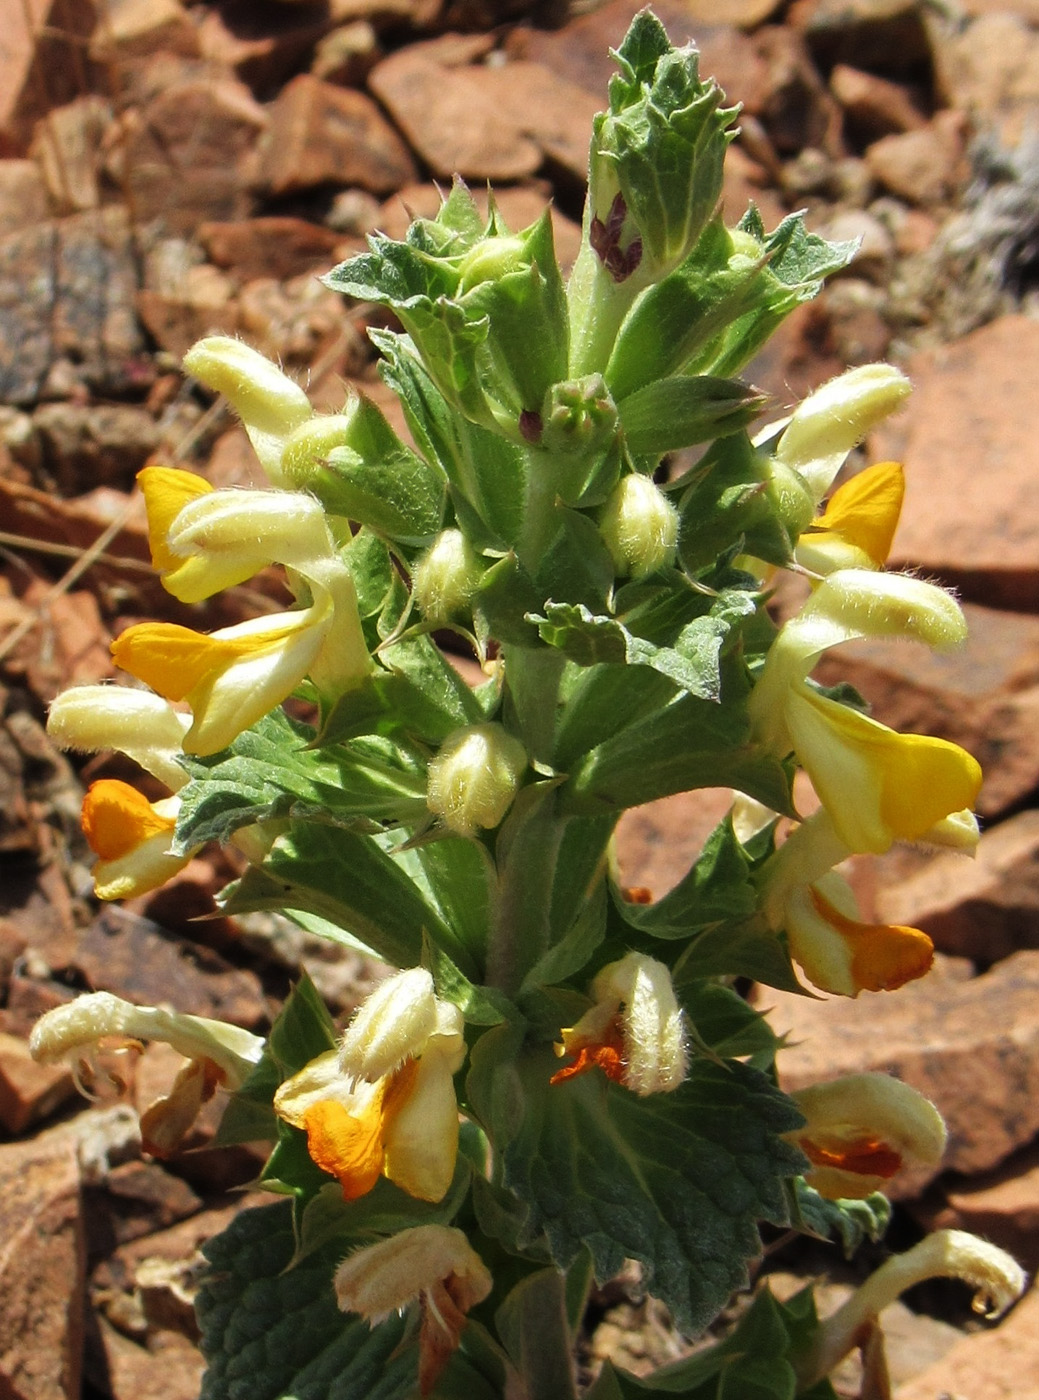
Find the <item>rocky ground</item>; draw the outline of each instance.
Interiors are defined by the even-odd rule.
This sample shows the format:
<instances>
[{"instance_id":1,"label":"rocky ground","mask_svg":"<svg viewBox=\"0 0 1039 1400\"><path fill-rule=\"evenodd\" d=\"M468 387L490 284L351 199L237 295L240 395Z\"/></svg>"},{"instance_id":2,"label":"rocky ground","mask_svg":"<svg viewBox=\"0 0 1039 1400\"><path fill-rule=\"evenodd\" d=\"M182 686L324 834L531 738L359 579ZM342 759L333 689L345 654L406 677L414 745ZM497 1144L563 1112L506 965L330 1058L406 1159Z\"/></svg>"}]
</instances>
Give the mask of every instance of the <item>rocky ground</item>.
<instances>
[{"instance_id":1,"label":"rocky ground","mask_svg":"<svg viewBox=\"0 0 1039 1400\"><path fill-rule=\"evenodd\" d=\"M438 203L436 184L458 171L478 189L493 181L507 221L522 228L552 199L560 256L576 252L588 128L636 0L533 11L514 0L8 0L0 36L0 1178L0 1395L25 1400L195 1400L201 1367L190 1304L202 1241L255 1198L235 1193L259 1164L246 1149L189 1152L165 1165L141 1157L133 1108L170 1080L169 1055L153 1046L141 1057L125 1101L84 1108L67 1073L34 1066L25 1039L39 1012L88 987L264 1028L301 964L344 1016L378 971L265 919L197 921L228 872L219 855L197 859L171 887L125 908L97 909L76 819L84 781L119 770L111 761L76 769L47 743L45 705L66 685L113 676L107 642L130 622L149 616L219 626L272 606L277 586L261 577L203 609L179 609L152 579L134 473L149 459L195 466L220 485L255 479L243 434L177 370L180 354L203 332L237 332L296 371L326 408L339 407L347 378L383 400L365 333L373 309L346 305L314 278L380 227L394 234ZM864 1067L891 1070L931 1095L949 1121L950 1149L941 1176L902 1184L892 1240L899 1245L932 1225L959 1224L1011 1248L1033 1273L1039 1265L1039 504L1033 485L1039 414L1039 2L1032 0L658 0L674 38L696 37L708 71L743 105L742 134L730 151L724 202L733 220L755 199L770 226L789 209L807 207L816 231L863 241L851 268L790 322L750 374L783 407L846 365L887 357L907 365L917 387L909 409L869 445L869 455L906 461L909 497L893 560L959 588L973 627L966 651L943 658L862 642L827 666L869 695L881 720L957 740L984 763L983 836L976 861L899 854L854 870L861 899L877 916L926 928L942 952L937 973L897 995L811 1001L762 993L792 1040L782 1059L788 1086ZM1039 1295L1032 1293L997 1328L979 1331L959 1293L932 1288L887 1315L895 1400L1035 1400L1039 1393ZM628 877L662 894L684 871L725 798L696 793L627 816L622 851ZM638 1370L674 1355L681 1343L660 1311L624 1279L602 1293L584 1364L609 1353ZM834 1301L853 1274L803 1249L769 1259L776 1289L827 1268Z\"/></svg>"}]
</instances>

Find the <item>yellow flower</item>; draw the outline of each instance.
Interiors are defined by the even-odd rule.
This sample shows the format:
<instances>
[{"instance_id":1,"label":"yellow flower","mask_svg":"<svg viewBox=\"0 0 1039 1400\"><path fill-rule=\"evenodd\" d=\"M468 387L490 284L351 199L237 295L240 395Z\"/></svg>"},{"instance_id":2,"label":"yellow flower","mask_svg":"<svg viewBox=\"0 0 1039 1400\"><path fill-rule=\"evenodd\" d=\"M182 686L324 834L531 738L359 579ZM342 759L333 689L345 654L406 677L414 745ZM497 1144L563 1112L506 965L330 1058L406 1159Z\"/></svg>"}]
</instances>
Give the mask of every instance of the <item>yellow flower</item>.
<instances>
[{"instance_id":1,"label":"yellow flower","mask_svg":"<svg viewBox=\"0 0 1039 1400\"><path fill-rule=\"evenodd\" d=\"M304 391L271 361L250 346L231 337L211 336L196 342L182 359L185 371L213 390L225 395L241 419L258 459L274 484L282 485L281 459L288 436L312 415L313 410Z\"/></svg>"},{"instance_id":2,"label":"yellow flower","mask_svg":"<svg viewBox=\"0 0 1039 1400\"><path fill-rule=\"evenodd\" d=\"M792 686L786 703L785 719L792 746L843 841L853 852L886 852L895 841L917 841L946 816L974 805L982 781L980 766L969 753L949 741L913 734L901 734L804 686Z\"/></svg>"},{"instance_id":3,"label":"yellow flower","mask_svg":"<svg viewBox=\"0 0 1039 1400\"><path fill-rule=\"evenodd\" d=\"M809 531L801 535L795 548L797 563L817 574L828 574L839 568L882 569L890 551L901 512L905 488L903 467L898 462L881 462L867 468L833 492L822 515L813 520Z\"/></svg>"},{"instance_id":4,"label":"yellow flower","mask_svg":"<svg viewBox=\"0 0 1039 1400\"><path fill-rule=\"evenodd\" d=\"M107 992L90 993L42 1015L29 1038L32 1057L45 1065L71 1059L81 1082L96 1078L96 1057L101 1051L140 1050L142 1041L163 1041L189 1060L167 1095L150 1106L141 1117L142 1146L154 1156L169 1156L177 1149L192 1125L201 1106L219 1087L238 1089L262 1056L264 1040L241 1028L210 1019L175 1013L159 1008L134 1005Z\"/></svg>"},{"instance_id":5,"label":"yellow flower","mask_svg":"<svg viewBox=\"0 0 1039 1400\"><path fill-rule=\"evenodd\" d=\"M102 901L129 898L156 889L183 869L191 858L191 854L177 854L172 849L172 840L181 799L174 796L152 804L132 786L117 780L101 780L91 785L84 798L81 817L83 830L91 849L99 858L93 870L96 894Z\"/></svg>"},{"instance_id":6,"label":"yellow flower","mask_svg":"<svg viewBox=\"0 0 1039 1400\"><path fill-rule=\"evenodd\" d=\"M453 1077L465 1057L462 1013L453 1005L435 997L431 975L418 968L389 977L360 1009L341 1046L318 1057L281 1085L274 1098L275 1112L287 1122L306 1131L310 1158L339 1181L347 1201L368 1193L382 1174L417 1199L435 1202L443 1199L454 1175L459 1128Z\"/></svg>"},{"instance_id":7,"label":"yellow flower","mask_svg":"<svg viewBox=\"0 0 1039 1400\"><path fill-rule=\"evenodd\" d=\"M933 963L934 949L930 936L913 927L866 923L859 920L853 892L840 875L832 871L813 884L793 890L784 909L782 926L786 931L791 954L815 987L833 994L854 997L861 991L893 990L928 973Z\"/></svg>"},{"instance_id":8,"label":"yellow flower","mask_svg":"<svg viewBox=\"0 0 1039 1400\"><path fill-rule=\"evenodd\" d=\"M320 505L310 496L292 491L211 491L189 473L149 467L140 475L148 504L151 549L166 586L182 601L197 601L275 561L287 566L311 601L300 609L250 620L206 635L176 624L146 623L131 627L112 644L115 662L170 701L187 700L194 718L183 740L186 752L207 756L226 747L237 735L282 702L308 677L326 706L365 678L370 668L353 580L338 554Z\"/></svg>"},{"instance_id":9,"label":"yellow flower","mask_svg":"<svg viewBox=\"0 0 1039 1400\"><path fill-rule=\"evenodd\" d=\"M191 723L190 716L178 712L164 699L143 690L111 685L85 685L71 688L57 696L50 707L47 723L47 734L59 748L93 752L109 749L124 753L175 792L188 781L188 774L178 760L183 754L183 738Z\"/></svg>"},{"instance_id":10,"label":"yellow flower","mask_svg":"<svg viewBox=\"0 0 1039 1400\"><path fill-rule=\"evenodd\" d=\"M806 1176L806 1182L829 1199L861 1199L880 1189L904 1166L938 1167L947 1141L944 1122L933 1104L912 1087L883 1073L862 1073L807 1087L791 1095L807 1121L804 1126L787 1135L814 1164Z\"/></svg>"},{"instance_id":11,"label":"yellow flower","mask_svg":"<svg viewBox=\"0 0 1039 1400\"><path fill-rule=\"evenodd\" d=\"M641 1096L673 1090L685 1080L688 1064L683 1013L677 1001L666 965L652 958L634 952L602 968L590 987L594 1004L573 1027L564 1029L556 1053L577 1058L552 1076L553 1085L598 1067L607 1077Z\"/></svg>"},{"instance_id":12,"label":"yellow flower","mask_svg":"<svg viewBox=\"0 0 1039 1400\"><path fill-rule=\"evenodd\" d=\"M850 852L884 852L897 840L919 841L940 821L973 805L982 780L977 761L954 743L926 736L901 734L813 690L807 678L819 655L830 646L861 637L896 637L920 640L936 647L961 642L966 631L962 614L954 600L941 589L910 577L853 569L828 574L799 613L785 624L769 651L747 707L757 740L781 757L793 752L810 778L839 835Z\"/></svg>"},{"instance_id":13,"label":"yellow flower","mask_svg":"<svg viewBox=\"0 0 1039 1400\"><path fill-rule=\"evenodd\" d=\"M356 1312L374 1325L418 1300L422 1308L419 1340L419 1392L424 1396L430 1393L461 1338L468 1310L490 1295L493 1280L481 1258L474 1252L462 1230L441 1225L423 1225L403 1230L346 1258L336 1271L334 1283L338 1305L344 1311Z\"/></svg>"}]
</instances>

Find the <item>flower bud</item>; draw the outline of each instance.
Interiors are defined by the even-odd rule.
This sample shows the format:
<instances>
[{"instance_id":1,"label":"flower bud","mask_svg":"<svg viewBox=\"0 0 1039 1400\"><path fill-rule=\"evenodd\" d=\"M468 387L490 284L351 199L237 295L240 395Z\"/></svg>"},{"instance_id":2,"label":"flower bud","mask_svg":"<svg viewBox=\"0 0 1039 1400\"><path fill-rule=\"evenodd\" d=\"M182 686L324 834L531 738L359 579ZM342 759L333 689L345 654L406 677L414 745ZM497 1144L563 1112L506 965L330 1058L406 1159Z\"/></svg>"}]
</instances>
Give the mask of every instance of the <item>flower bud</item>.
<instances>
[{"instance_id":1,"label":"flower bud","mask_svg":"<svg viewBox=\"0 0 1039 1400\"><path fill-rule=\"evenodd\" d=\"M821 500L850 451L862 441L869 431L901 406L911 391L910 380L899 370L882 362L851 369L816 390L797 407L776 445L775 457L804 476L816 501Z\"/></svg>"},{"instance_id":2,"label":"flower bud","mask_svg":"<svg viewBox=\"0 0 1039 1400\"><path fill-rule=\"evenodd\" d=\"M429 766L427 804L432 812L443 818L446 825L460 835L471 836L479 829L492 829L500 824L515 797L528 761L524 746L498 722L463 727L448 736Z\"/></svg>"},{"instance_id":3,"label":"flower bud","mask_svg":"<svg viewBox=\"0 0 1039 1400\"><path fill-rule=\"evenodd\" d=\"M679 519L677 511L661 490L647 477L632 473L622 478L604 507L599 522L599 529L619 576L640 579L671 563L674 557L678 537Z\"/></svg>"},{"instance_id":4,"label":"flower bud","mask_svg":"<svg viewBox=\"0 0 1039 1400\"><path fill-rule=\"evenodd\" d=\"M791 1095L806 1119L805 1126L788 1135L814 1164L806 1176L807 1182L825 1197L861 1199L882 1188L903 1166L935 1168L940 1164L946 1141L945 1123L935 1106L911 1086L883 1073L862 1073L810 1086Z\"/></svg>"},{"instance_id":5,"label":"flower bud","mask_svg":"<svg viewBox=\"0 0 1039 1400\"><path fill-rule=\"evenodd\" d=\"M51 705L47 723L47 734L57 747L92 753L109 749L124 753L175 792L188 781L188 774L177 760L183 753L182 742L191 722L190 715L178 713L164 698L146 691L111 685L87 685L72 688L58 695Z\"/></svg>"},{"instance_id":6,"label":"flower bud","mask_svg":"<svg viewBox=\"0 0 1039 1400\"><path fill-rule=\"evenodd\" d=\"M465 614L482 575L479 557L460 529L450 528L441 532L430 548L416 564L412 581L413 595L426 621L436 627Z\"/></svg>"},{"instance_id":7,"label":"flower bud","mask_svg":"<svg viewBox=\"0 0 1039 1400\"><path fill-rule=\"evenodd\" d=\"M286 437L310 416L313 410L303 389L258 351L233 337L211 336L199 341L184 355L183 364L186 371L208 387L226 397L241 419L262 466L276 486L282 484L281 457Z\"/></svg>"},{"instance_id":8,"label":"flower bud","mask_svg":"<svg viewBox=\"0 0 1039 1400\"><path fill-rule=\"evenodd\" d=\"M466 1321L465 1314L489 1295L494 1284L490 1273L461 1230L436 1223L405 1229L346 1258L336 1271L334 1285L339 1308L365 1317L373 1326L418 1300L422 1305L419 1335L419 1394L428 1396L458 1344Z\"/></svg>"},{"instance_id":9,"label":"flower bud","mask_svg":"<svg viewBox=\"0 0 1039 1400\"><path fill-rule=\"evenodd\" d=\"M406 1058L419 1054L437 1025L437 1007L432 976L423 968L414 968L397 973L379 984L360 1007L347 1029L340 1046L339 1067L348 1077L372 1081L396 1069Z\"/></svg>"}]
</instances>

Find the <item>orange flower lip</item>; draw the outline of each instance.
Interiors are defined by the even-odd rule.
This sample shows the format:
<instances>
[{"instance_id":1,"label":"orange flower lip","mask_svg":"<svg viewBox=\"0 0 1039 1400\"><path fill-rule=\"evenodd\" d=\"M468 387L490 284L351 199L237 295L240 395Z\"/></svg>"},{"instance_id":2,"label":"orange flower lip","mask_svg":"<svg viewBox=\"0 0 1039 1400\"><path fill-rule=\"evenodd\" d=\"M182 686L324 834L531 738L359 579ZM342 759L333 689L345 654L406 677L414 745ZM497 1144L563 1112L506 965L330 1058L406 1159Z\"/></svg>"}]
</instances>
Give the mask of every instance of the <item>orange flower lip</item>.
<instances>
[{"instance_id":1,"label":"orange flower lip","mask_svg":"<svg viewBox=\"0 0 1039 1400\"><path fill-rule=\"evenodd\" d=\"M177 823L174 817L161 815L140 792L122 781L105 779L92 784L85 797L82 810L82 827L90 848L101 860L112 861L128 855L144 842L156 836L172 834Z\"/></svg>"}]
</instances>

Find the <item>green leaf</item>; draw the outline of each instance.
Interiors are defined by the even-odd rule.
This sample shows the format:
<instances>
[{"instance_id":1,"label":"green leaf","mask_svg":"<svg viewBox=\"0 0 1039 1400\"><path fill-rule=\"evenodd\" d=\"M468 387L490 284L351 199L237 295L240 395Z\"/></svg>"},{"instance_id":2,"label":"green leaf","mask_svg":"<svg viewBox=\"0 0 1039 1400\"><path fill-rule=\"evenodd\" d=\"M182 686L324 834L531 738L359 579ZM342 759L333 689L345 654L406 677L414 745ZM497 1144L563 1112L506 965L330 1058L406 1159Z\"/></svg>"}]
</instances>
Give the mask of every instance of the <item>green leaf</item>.
<instances>
[{"instance_id":1,"label":"green leaf","mask_svg":"<svg viewBox=\"0 0 1039 1400\"><path fill-rule=\"evenodd\" d=\"M846 1260L851 1259L864 1241L876 1242L884 1237L891 1218L891 1202L879 1191L863 1199L831 1200L823 1197L799 1176L793 1183L795 1201L792 1213L794 1227L805 1233L840 1242Z\"/></svg>"},{"instance_id":2,"label":"green leaf","mask_svg":"<svg viewBox=\"0 0 1039 1400\"><path fill-rule=\"evenodd\" d=\"M676 982L681 978L697 981L706 977L729 976L745 977L780 990L804 993L804 989L798 980L784 943L775 933L766 927L762 919L755 917L740 923L725 922L696 935L687 946L674 970Z\"/></svg>"},{"instance_id":3,"label":"green leaf","mask_svg":"<svg viewBox=\"0 0 1039 1400\"><path fill-rule=\"evenodd\" d=\"M200 1400L410 1400L417 1384L417 1351L413 1344L404 1345L406 1322L396 1314L374 1328L357 1316L338 1312L331 1278L343 1252L342 1243L316 1251L296 1267L288 1269L295 1248L290 1207L287 1203L241 1211L229 1228L203 1248L211 1266L198 1293L197 1310L202 1334L201 1347L208 1363Z\"/></svg>"},{"instance_id":4,"label":"green leaf","mask_svg":"<svg viewBox=\"0 0 1039 1400\"><path fill-rule=\"evenodd\" d=\"M364 684L345 693L332 707L318 741L325 747L363 735L405 736L436 747L456 728L482 721L486 716L480 701L428 635L415 636L381 649L378 659L384 669L373 672ZM424 772L420 788L424 806L426 783Z\"/></svg>"},{"instance_id":5,"label":"green leaf","mask_svg":"<svg viewBox=\"0 0 1039 1400\"><path fill-rule=\"evenodd\" d=\"M757 909L757 893L751 881L749 863L727 817L709 836L698 859L676 887L661 899L650 905L638 905L619 900L617 906L622 918L641 931L659 938L688 937L692 932L718 922L746 918Z\"/></svg>"},{"instance_id":6,"label":"green leaf","mask_svg":"<svg viewBox=\"0 0 1039 1400\"><path fill-rule=\"evenodd\" d=\"M778 1136L796 1127L801 1116L764 1075L736 1061L722 1067L704 1060L694 1061L686 1080L676 1091L639 1098L593 1072L552 1086L548 1083L558 1064L548 1046L527 1050L514 1066L523 1103L519 1122L504 1147L505 1182L529 1208L525 1238L532 1241L545 1234L558 1267L568 1268L585 1246L592 1253L598 1280L610 1279L629 1257L643 1264L648 1289L668 1305L681 1329L695 1333L707 1326L735 1289L747 1285L746 1261L760 1252L757 1221L786 1222L784 1179L799 1170L800 1155Z\"/></svg>"},{"instance_id":7,"label":"green leaf","mask_svg":"<svg viewBox=\"0 0 1039 1400\"><path fill-rule=\"evenodd\" d=\"M560 811L591 814L638 805L674 793L702 787L732 787L782 813L790 810L789 782L783 766L770 753L750 742L745 710L738 696L745 685L742 675L722 661L720 702L709 701L685 692L648 717L638 718L587 753L573 765L568 783L559 792Z\"/></svg>"},{"instance_id":8,"label":"green leaf","mask_svg":"<svg viewBox=\"0 0 1039 1400\"><path fill-rule=\"evenodd\" d=\"M605 892L600 884L594 897L590 899L564 936L544 953L526 975L520 990L521 994L535 988L548 986L565 981L586 966L605 936L606 921ZM573 871L567 863L560 861L560 867L566 874L568 881L573 878Z\"/></svg>"},{"instance_id":9,"label":"green leaf","mask_svg":"<svg viewBox=\"0 0 1039 1400\"><path fill-rule=\"evenodd\" d=\"M724 436L747 426L759 413L768 396L736 380L705 376L676 376L654 381L627 396L618 405L619 418L632 453L656 456Z\"/></svg>"},{"instance_id":10,"label":"green leaf","mask_svg":"<svg viewBox=\"0 0 1039 1400\"><path fill-rule=\"evenodd\" d=\"M424 1224L450 1224L461 1207L470 1189L472 1169L463 1155L459 1154L452 1182L441 1202L430 1203L411 1196L384 1177L380 1177L372 1189L356 1200L345 1201L340 1184L327 1178L320 1190L308 1200L302 1211L298 1233L300 1242L293 1259L296 1263L333 1242L338 1242L341 1257L348 1247L362 1239L366 1241Z\"/></svg>"},{"instance_id":11,"label":"green leaf","mask_svg":"<svg viewBox=\"0 0 1039 1400\"><path fill-rule=\"evenodd\" d=\"M446 950L467 976L476 976L476 966L454 932L426 902L395 859L372 839L346 830L310 823L292 822L289 831L278 839L261 867L254 866L224 894L223 907L230 912L264 909L314 914L349 933L374 955L398 967L414 967L420 962L423 928Z\"/></svg>"},{"instance_id":12,"label":"green leaf","mask_svg":"<svg viewBox=\"0 0 1039 1400\"><path fill-rule=\"evenodd\" d=\"M754 1067L768 1071L781 1044L765 1017L755 1010L731 987L709 980L690 982L679 979L674 987L698 1039L714 1054L726 1059L747 1057Z\"/></svg>"},{"instance_id":13,"label":"green leaf","mask_svg":"<svg viewBox=\"0 0 1039 1400\"><path fill-rule=\"evenodd\" d=\"M425 942L423 961L433 976L437 996L456 1005L462 1011L467 1023L483 1026L497 1025L508 1019L519 1020L519 1012L510 1000L494 988L475 984L463 975L445 953L427 938Z\"/></svg>"}]
</instances>

